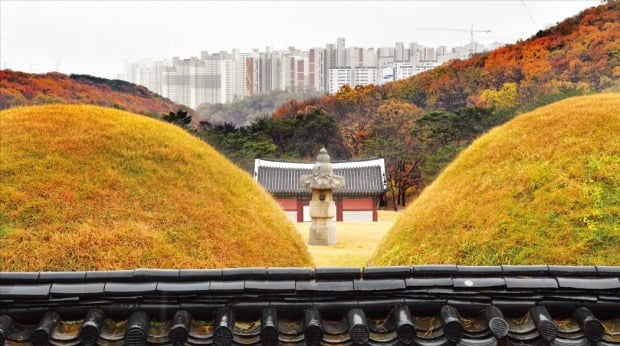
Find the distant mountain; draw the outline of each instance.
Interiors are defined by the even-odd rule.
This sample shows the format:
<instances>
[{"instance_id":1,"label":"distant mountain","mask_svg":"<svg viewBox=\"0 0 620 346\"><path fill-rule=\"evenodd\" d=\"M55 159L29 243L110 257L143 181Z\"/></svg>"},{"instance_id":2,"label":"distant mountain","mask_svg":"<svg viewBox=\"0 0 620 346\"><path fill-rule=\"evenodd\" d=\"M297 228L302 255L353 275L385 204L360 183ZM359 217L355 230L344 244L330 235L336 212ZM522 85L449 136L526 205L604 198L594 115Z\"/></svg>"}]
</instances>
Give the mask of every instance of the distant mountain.
<instances>
[{"instance_id":1,"label":"distant mountain","mask_svg":"<svg viewBox=\"0 0 620 346\"><path fill-rule=\"evenodd\" d=\"M193 110L181 105L177 104L150 91L145 87L119 80L112 80L86 75L66 75L54 72L43 74L33 74L9 70L0 70L0 110L18 106L52 104L88 104L115 108L130 111L135 113L153 115L160 115L164 113L175 112L180 109L188 110L190 114L194 114Z\"/></svg>"}]
</instances>

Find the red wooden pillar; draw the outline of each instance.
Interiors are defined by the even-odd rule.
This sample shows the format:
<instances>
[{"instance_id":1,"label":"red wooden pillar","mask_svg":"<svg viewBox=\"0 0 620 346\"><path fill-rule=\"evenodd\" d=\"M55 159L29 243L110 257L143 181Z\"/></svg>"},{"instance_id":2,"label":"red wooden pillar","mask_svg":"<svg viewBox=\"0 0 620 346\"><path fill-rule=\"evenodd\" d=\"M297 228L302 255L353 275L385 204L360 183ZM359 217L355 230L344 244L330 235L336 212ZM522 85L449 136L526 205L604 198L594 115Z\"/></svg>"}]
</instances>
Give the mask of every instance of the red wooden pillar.
<instances>
[{"instance_id":1,"label":"red wooden pillar","mask_svg":"<svg viewBox=\"0 0 620 346\"><path fill-rule=\"evenodd\" d=\"M338 222L342 222L343 220L343 198L341 198L336 200L336 221Z\"/></svg>"},{"instance_id":2,"label":"red wooden pillar","mask_svg":"<svg viewBox=\"0 0 620 346\"><path fill-rule=\"evenodd\" d=\"M297 201L296 209L297 207L297 222L303 222L303 205L302 200L298 197L296 203Z\"/></svg>"},{"instance_id":3,"label":"red wooden pillar","mask_svg":"<svg viewBox=\"0 0 620 346\"><path fill-rule=\"evenodd\" d=\"M378 220L377 202L377 200L376 198L372 198L372 203L373 213L373 217L372 215L373 222L377 222Z\"/></svg>"}]
</instances>

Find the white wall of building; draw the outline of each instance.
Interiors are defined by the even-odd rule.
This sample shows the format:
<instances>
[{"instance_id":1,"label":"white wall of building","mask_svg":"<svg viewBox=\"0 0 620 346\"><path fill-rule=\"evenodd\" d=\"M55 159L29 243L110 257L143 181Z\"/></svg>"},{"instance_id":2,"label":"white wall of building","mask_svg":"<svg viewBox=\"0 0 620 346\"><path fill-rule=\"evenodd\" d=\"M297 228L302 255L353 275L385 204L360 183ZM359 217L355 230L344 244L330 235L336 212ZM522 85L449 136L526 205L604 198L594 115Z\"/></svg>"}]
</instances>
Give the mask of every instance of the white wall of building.
<instances>
[{"instance_id":1,"label":"white wall of building","mask_svg":"<svg viewBox=\"0 0 620 346\"><path fill-rule=\"evenodd\" d=\"M344 84L351 86L352 82L352 68L329 68L329 81L328 92L331 94L336 93Z\"/></svg>"},{"instance_id":2,"label":"white wall of building","mask_svg":"<svg viewBox=\"0 0 620 346\"><path fill-rule=\"evenodd\" d=\"M377 84L377 68L373 67L359 67L353 69L353 82L352 87L359 85L363 85L364 86L372 84Z\"/></svg>"}]
</instances>

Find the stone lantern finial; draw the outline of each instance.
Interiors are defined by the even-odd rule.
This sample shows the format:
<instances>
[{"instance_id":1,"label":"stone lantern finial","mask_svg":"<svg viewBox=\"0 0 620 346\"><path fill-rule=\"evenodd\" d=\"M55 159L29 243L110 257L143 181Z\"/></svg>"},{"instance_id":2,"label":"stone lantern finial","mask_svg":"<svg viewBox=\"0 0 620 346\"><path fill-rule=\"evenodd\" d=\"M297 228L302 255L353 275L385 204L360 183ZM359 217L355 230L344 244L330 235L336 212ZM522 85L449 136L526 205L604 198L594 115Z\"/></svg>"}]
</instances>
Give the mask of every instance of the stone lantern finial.
<instances>
[{"instance_id":1,"label":"stone lantern finial","mask_svg":"<svg viewBox=\"0 0 620 346\"><path fill-rule=\"evenodd\" d=\"M320 149L319 153L317 156L317 162L330 162L331 159L325 147L322 147L322 149Z\"/></svg>"}]
</instances>

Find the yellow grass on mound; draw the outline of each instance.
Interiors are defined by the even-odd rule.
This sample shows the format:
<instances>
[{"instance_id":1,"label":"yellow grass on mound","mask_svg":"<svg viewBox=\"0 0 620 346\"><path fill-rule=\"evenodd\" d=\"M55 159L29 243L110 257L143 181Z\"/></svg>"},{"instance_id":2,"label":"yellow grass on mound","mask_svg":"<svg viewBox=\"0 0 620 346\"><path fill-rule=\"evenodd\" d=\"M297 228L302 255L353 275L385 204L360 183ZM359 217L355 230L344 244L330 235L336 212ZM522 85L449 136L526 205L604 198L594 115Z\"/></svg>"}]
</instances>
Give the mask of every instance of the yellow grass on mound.
<instances>
[{"instance_id":1,"label":"yellow grass on mound","mask_svg":"<svg viewBox=\"0 0 620 346\"><path fill-rule=\"evenodd\" d=\"M276 202L247 175L206 144L175 126L149 118L117 110L92 106L54 105L17 108L0 112L0 178L2 182L0 193L0 270L10 271L127 269L136 267L189 268L250 266L311 266L311 259L294 226L281 211Z\"/></svg>"},{"instance_id":2,"label":"yellow grass on mound","mask_svg":"<svg viewBox=\"0 0 620 346\"><path fill-rule=\"evenodd\" d=\"M492 264L620 264L620 94L610 93L564 100L522 115L478 139L455 160L420 196L404 213L378 248L370 263L377 265L392 265L425 263Z\"/></svg>"}]
</instances>

